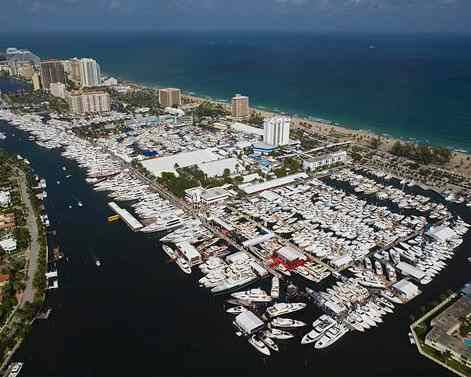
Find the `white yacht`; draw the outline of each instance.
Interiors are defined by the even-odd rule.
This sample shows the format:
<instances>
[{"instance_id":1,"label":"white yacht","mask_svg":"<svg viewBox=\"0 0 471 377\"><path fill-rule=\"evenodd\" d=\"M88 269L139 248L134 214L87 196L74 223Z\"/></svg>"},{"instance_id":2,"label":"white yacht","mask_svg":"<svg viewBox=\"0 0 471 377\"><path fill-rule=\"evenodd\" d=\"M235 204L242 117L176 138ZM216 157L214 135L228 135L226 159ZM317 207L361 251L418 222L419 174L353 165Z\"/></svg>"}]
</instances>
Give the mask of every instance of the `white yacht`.
<instances>
[{"instance_id":1,"label":"white yacht","mask_svg":"<svg viewBox=\"0 0 471 377\"><path fill-rule=\"evenodd\" d=\"M279 297L280 289L279 282L279 278L275 276L272 278L271 297L274 299L278 299Z\"/></svg>"},{"instance_id":2,"label":"white yacht","mask_svg":"<svg viewBox=\"0 0 471 377\"><path fill-rule=\"evenodd\" d=\"M307 326L304 322L288 318L276 317L278 318L274 318L271 322L272 325L276 327L287 328L294 328Z\"/></svg>"},{"instance_id":3,"label":"white yacht","mask_svg":"<svg viewBox=\"0 0 471 377\"><path fill-rule=\"evenodd\" d=\"M294 312L304 309L307 305L304 303L277 303L267 308L267 313L269 317L273 318L281 315L285 315Z\"/></svg>"},{"instance_id":4,"label":"white yacht","mask_svg":"<svg viewBox=\"0 0 471 377\"><path fill-rule=\"evenodd\" d=\"M270 351L264 342L263 342L254 336L251 336L248 340L249 343L256 349L263 354L267 356L270 356Z\"/></svg>"},{"instance_id":5,"label":"white yacht","mask_svg":"<svg viewBox=\"0 0 471 377\"><path fill-rule=\"evenodd\" d=\"M248 284L256 279L256 275L252 273L242 273L242 274L231 276L226 279L220 284L212 288L211 291L213 293L220 293L229 290Z\"/></svg>"},{"instance_id":6,"label":"white yacht","mask_svg":"<svg viewBox=\"0 0 471 377\"><path fill-rule=\"evenodd\" d=\"M339 324L335 326L326 331L324 335L315 343L314 347L317 349L322 349L327 347L331 345L337 341L348 332L348 329L344 326L341 324Z\"/></svg>"},{"instance_id":7,"label":"white yacht","mask_svg":"<svg viewBox=\"0 0 471 377\"><path fill-rule=\"evenodd\" d=\"M246 301L257 302L268 302L272 301L272 297L269 295L263 290L258 288L255 288L251 290L233 293L232 292L231 296L237 299Z\"/></svg>"},{"instance_id":8,"label":"white yacht","mask_svg":"<svg viewBox=\"0 0 471 377\"><path fill-rule=\"evenodd\" d=\"M227 309L226 308L226 312L232 314L239 314L247 310L245 307L241 306L233 306L235 307L231 307Z\"/></svg>"},{"instance_id":9,"label":"white yacht","mask_svg":"<svg viewBox=\"0 0 471 377\"><path fill-rule=\"evenodd\" d=\"M187 260L180 256L179 255L176 259L176 262L180 269L187 274L191 274L191 268Z\"/></svg>"},{"instance_id":10,"label":"white yacht","mask_svg":"<svg viewBox=\"0 0 471 377\"><path fill-rule=\"evenodd\" d=\"M177 254L170 246L163 244L162 247L163 251L173 260L177 258Z\"/></svg>"},{"instance_id":11,"label":"white yacht","mask_svg":"<svg viewBox=\"0 0 471 377\"><path fill-rule=\"evenodd\" d=\"M261 339L270 349L277 352L279 351L279 347L277 345L272 339L273 338L267 337L269 336L264 335Z\"/></svg>"},{"instance_id":12,"label":"white yacht","mask_svg":"<svg viewBox=\"0 0 471 377\"><path fill-rule=\"evenodd\" d=\"M265 336L276 339L285 340L290 339L294 337L294 335L287 331L282 330L275 328L271 328L265 331Z\"/></svg>"},{"instance_id":13,"label":"white yacht","mask_svg":"<svg viewBox=\"0 0 471 377\"><path fill-rule=\"evenodd\" d=\"M302 344L308 344L319 340L322 335L329 329L336 324L336 321L328 315L323 315L313 322L313 329L309 333L305 334L301 341Z\"/></svg>"}]
</instances>

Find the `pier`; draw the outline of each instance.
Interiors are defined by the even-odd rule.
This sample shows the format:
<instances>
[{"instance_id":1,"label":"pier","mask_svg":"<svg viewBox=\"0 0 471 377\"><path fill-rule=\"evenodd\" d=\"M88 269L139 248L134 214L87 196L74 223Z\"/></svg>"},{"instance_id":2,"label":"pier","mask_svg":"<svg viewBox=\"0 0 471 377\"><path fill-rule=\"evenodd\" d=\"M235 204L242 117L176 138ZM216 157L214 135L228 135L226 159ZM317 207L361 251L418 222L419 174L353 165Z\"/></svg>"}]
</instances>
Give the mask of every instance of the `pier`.
<instances>
[{"instance_id":1,"label":"pier","mask_svg":"<svg viewBox=\"0 0 471 377\"><path fill-rule=\"evenodd\" d=\"M127 210L120 207L114 202L109 202L108 205L133 231L137 231L143 227L143 225L132 215Z\"/></svg>"}]
</instances>

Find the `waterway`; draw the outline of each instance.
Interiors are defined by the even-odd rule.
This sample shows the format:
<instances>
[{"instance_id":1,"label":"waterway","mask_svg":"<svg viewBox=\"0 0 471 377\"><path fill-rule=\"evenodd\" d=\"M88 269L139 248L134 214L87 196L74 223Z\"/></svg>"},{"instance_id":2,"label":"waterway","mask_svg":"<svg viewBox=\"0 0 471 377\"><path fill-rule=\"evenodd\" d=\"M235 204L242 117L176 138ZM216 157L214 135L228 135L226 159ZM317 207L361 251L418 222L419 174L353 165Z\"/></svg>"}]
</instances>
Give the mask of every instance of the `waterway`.
<instances>
[{"instance_id":1,"label":"waterway","mask_svg":"<svg viewBox=\"0 0 471 377\"><path fill-rule=\"evenodd\" d=\"M446 270L432 283L424 288L424 294L387 317L384 324L363 334L349 334L330 348L320 351L299 344L299 340L281 344L281 351L268 359L263 358L243 339L235 336L231 317L225 313L220 297L215 299L204 289L197 287L197 276L186 276L172 264L161 250L155 236L133 233L123 223L107 224L106 217L111 214L105 194L93 191L85 182L85 175L74 162L63 158L58 151L42 149L28 140L26 134L0 122L0 132L7 133L7 139L0 142L0 148L29 159L35 172L46 179L48 183L46 205L52 223L51 228L58 232L53 241L59 243L67 259L59 266L60 288L48 294L47 303L53 310L49 319L38 321L14 358L26 362L21 375L27 377L50 376L201 376L275 375L362 376L420 377L451 376L449 372L420 356L408 340L408 328L411 314L418 318L422 306L436 299L448 289L456 289L470 279L468 258L471 239L469 235ZM313 308L294 317L311 323L314 318ZM468 210L463 207L458 207L465 220L471 221ZM100 268L95 265L95 257L101 261ZM77 207L78 200L82 201L84 207Z\"/></svg>"}]
</instances>

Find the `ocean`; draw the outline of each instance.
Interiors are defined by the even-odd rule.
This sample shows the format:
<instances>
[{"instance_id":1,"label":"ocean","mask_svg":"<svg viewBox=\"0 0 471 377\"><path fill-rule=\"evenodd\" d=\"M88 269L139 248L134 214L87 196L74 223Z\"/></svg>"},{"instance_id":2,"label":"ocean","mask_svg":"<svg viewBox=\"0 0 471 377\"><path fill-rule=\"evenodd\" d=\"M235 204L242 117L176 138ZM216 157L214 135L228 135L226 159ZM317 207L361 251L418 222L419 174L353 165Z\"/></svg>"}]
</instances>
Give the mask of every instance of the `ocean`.
<instances>
[{"instance_id":1,"label":"ocean","mask_svg":"<svg viewBox=\"0 0 471 377\"><path fill-rule=\"evenodd\" d=\"M31 49L43 58L52 57L67 58L77 56L88 56L96 58L107 73L148 85L175 86L196 94L227 100L237 92L249 95L252 104L258 107L333 121L354 129L364 129L391 136L471 151L471 36L443 35L398 35L330 34L264 32L235 32L111 32L107 33L77 32L14 34L0 34L0 49L12 46Z\"/></svg>"}]
</instances>

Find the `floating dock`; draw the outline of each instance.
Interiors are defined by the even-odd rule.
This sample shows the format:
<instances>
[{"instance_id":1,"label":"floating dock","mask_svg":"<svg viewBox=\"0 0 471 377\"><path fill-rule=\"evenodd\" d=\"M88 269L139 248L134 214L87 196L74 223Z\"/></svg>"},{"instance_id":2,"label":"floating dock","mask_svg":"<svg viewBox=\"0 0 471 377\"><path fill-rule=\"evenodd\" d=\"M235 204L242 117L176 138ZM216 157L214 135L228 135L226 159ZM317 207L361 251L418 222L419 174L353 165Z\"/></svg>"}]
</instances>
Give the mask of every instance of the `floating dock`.
<instances>
[{"instance_id":1,"label":"floating dock","mask_svg":"<svg viewBox=\"0 0 471 377\"><path fill-rule=\"evenodd\" d=\"M114 202L109 202L108 205L133 231L137 231L143 227L143 226L134 216L130 214L127 210L120 207Z\"/></svg>"}]
</instances>

